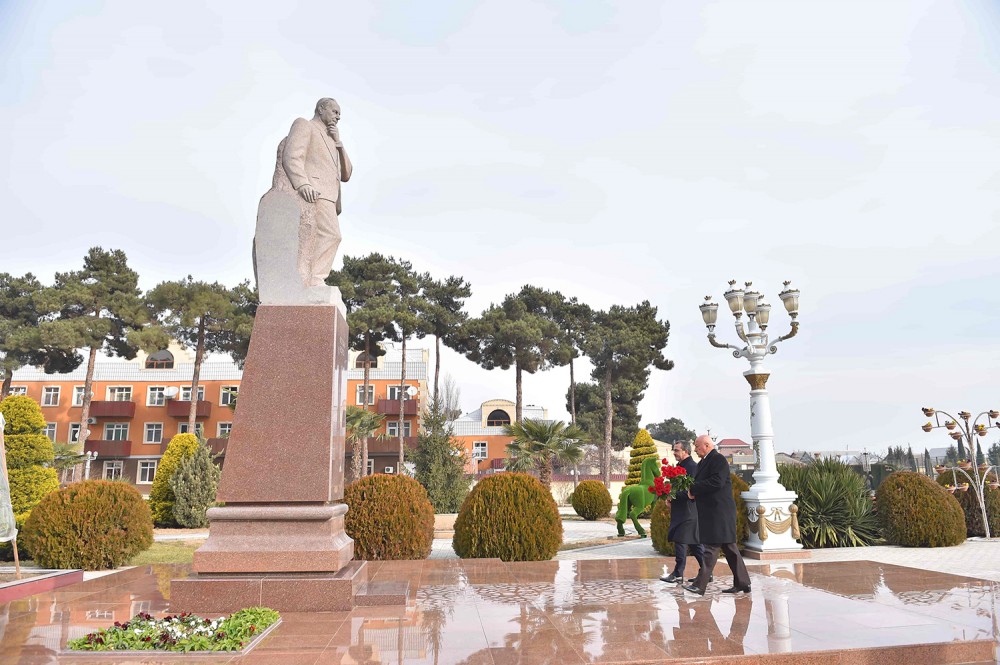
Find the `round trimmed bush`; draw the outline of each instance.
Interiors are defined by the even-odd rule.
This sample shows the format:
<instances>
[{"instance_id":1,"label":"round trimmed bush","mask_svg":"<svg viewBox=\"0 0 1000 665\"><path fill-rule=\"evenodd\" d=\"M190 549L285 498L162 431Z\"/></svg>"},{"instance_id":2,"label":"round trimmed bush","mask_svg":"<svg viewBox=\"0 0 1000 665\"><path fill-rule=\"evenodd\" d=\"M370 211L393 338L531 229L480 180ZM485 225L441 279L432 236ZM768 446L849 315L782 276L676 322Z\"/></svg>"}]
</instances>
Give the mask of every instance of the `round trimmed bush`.
<instances>
[{"instance_id":1,"label":"round trimmed bush","mask_svg":"<svg viewBox=\"0 0 1000 665\"><path fill-rule=\"evenodd\" d=\"M434 511L424 487L414 479L399 475L374 474L353 482L345 488L344 502L350 507L345 517L345 530L354 541L355 558L361 560L390 560L425 559L430 555L434 528Z\"/></svg>"},{"instance_id":2,"label":"round trimmed bush","mask_svg":"<svg viewBox=\"0 0 1000 665\"><path fill-rule=\"evenodd\" d=\"M153 520L157 526L173 527L178 525L174 515L174 506L176 498L170 481L182 458L194 455L200 446L198 439L194 434L185 433L175 435L170 441L158 465L150 491L149 504Z\"/></svg>"},{"instance_id":3,"label":"round trimmed bush","mask_svg":"<svg viewBox=\"0 0 1000 665\"><path fill-rule=\"evenodd\" d=\"M964 492L956 491L953 495L958 501L965 515L965 519L967 536L986 536L978 496L978 489L973 483L969 483L969 489ZM994 536L1000 535L1000 489L995 489L986 485L984 494L991 533ZM937 483L942 486L956 483L956 479L949 470L937 476ZM956 472L957 483L968 482L966 478ZM995 474L991 473L987 481L995 479Z\"/></svg>"},{"instance_id":4,"label":"round trimmed bush","mask_svg":"<svg viewBox=\"0 0 1000 665\"><path fill-rule=\"evenodd\" d=\"M571 504L575 512L586 520L592 521L608 516L612 506L612 500L609 492L602 482L595 480L586 480L579 483L571 496Z\"/></svg>"},{"instance_id":5,"label":"round trimmed bush","mask_svg":"<svg viewBox=\"0 0 1000 665\"><path fill-rule=\"evenodd\" d=\"M463 503L455 523L454 550L461 558L498 558L504 561L538 561L552 559L562 542L562 525L557 506L550 492L533 476L521 473L504 472L484 478L476 484Z\"/></svg>"},{"instance_id":6,"label":"round trimmed bush","mask_svg":"<svg viewBox=\"0 0 1000 665\"><path fill-rule=\"evenodd\" d=\"M117 568L151 546L153 539L152 521L149 508L138 490L124 482L89 480L76 483L46 496L32 511L20 536L38 564L47 568L81 568L87 570L97 570Z\"/></svg>"},{"instance_id":7,"label":"round trimmed bush","mask_svg":"<svg viewBox=\"0 0 1000 665\"><path fill-rule=\"evenodd\" d=\"M923 474L901 471L889 475L878 488L876 499L876 509L885 539L890 544L912 547L930 547L953 546L964 542L966 535L965 517L957 500L933 480Z\"/></svg>"},{"instance_id":8,"label":"round trimmed bush","mask_svg":"<svg viewBox=\"0 0 1000 665\"><path fill-rule=\"evenodd\" d=\"M666 556L673 556L675 552L674 545L667 537L671 522L670 501L658 500L653 505L651 516L650 536L654 550ZM749 485L736 474L731 472L731 481L733 494L736 505L737 543L742 543L746 541L749 535L749 523L745 507L745 503L740 494L749 489Z\"/></svg>"}]
</instances>

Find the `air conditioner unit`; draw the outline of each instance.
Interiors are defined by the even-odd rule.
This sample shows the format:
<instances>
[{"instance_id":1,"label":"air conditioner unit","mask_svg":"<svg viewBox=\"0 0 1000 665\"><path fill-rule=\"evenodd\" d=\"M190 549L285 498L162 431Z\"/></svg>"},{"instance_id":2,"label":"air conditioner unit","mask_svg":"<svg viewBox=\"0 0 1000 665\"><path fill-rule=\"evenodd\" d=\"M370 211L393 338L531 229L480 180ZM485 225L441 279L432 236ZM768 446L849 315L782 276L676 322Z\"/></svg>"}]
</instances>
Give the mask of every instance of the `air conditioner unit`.
<instances>
[{"instance_id":1,"label":"air conditioner unit","mask_svg":"<svg viewBox=\"0 0 1000 665\"><path fill-rule=\"evenodd\" d=\"M92 416L87 418L87 424L96 424L97 422L97 418Z\"/></svg>"},{"instance_id":2,"label":"air conditioner unit","mask_svg":"<svg viewBox=\"0 0 1000 665\"><path fill-rule=\"evenodd\" d=\"M384 472L387 474L393 474L394 472L394 467L390 466L388 466L384 468Z\"/></svg>"}]
</instances>

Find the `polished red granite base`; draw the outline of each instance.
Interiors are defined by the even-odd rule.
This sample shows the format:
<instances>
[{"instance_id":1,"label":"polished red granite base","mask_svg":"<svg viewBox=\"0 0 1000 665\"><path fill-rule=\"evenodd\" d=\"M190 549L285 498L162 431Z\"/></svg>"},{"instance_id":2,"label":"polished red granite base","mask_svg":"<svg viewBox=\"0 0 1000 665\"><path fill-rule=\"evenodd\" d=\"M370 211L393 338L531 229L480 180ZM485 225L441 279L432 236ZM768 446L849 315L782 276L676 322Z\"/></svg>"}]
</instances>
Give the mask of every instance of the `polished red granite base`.
<instances>
[{"instance_id":1,"label":"polished red granite base","mask_svg":"<svg viewBox=\"0 0 1000 665\"><path fill-rule=\"evenodd\" d=\"M751 564L752 593L733 598L719 592L732 582L724 562L716 570L716 579L705 598L693 598L657 580L666 558L562 561L510 564L494 560L447 560L369 563L369 584L399 591L399 582L407 582L406 605L391 607L356 607L350 611L322 613L294 612L284 614L283 623L252 653L239 657L221 654L190 662L306 665L363 663L501 665L548 663L711 663L825 665L883 664L934 665L995 661L1000 592L997 583L871 562ZM146 566L0 605L0 663L26 665L84 662L58 653L68 640L140 612L169 613L173 606L169 581L188 573L180 566ZM143 663L175 662L152 657Z\"/></svg>"}]
</instances>

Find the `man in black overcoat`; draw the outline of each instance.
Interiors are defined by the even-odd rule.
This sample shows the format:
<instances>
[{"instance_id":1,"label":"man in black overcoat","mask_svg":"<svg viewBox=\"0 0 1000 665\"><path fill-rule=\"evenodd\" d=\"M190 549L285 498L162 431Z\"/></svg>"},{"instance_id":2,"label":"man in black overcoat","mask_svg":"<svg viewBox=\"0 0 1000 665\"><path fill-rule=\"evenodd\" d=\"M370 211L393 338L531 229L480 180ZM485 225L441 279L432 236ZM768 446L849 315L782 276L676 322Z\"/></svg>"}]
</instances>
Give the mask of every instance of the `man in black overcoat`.
<instances>
[{"instance_id":1,"label":"man in black overcoat","mask_svg":"<svg viewBox=\"0 0 1000 665\"><path fill-rule=\"evenodd\" d=\"M671 574L660 578L665 583L683 583L689 545L692 554L698 563L700 568L704 566L703 559L704 550L699 540L697 509L696 504L684 493L679 493L671 502L671 519L667 537L675 546L675 566ZM678 466L682 467L690 477L695 478L697 465L691 457L691 441L675 441L671 447Z\"/></svg>"},{"instance_id":2,"label":"man in black overcoat","mask_svg":"<svg viewBox=\"0 0 1000 665\"><path fill-rule=\"evenodd\" d=\"M751 587L750 578L737 544L736 523L736 505L733 496L728 460L716 450L710 436L701 435L695 441L694 448L701 458L696 471L694 483L687 493L696 503L700 541L705 547L703 566L693 584L683 587L689 592L703 597L721 549L734 575L734 585L722 593L749 593Z\"/></svg>"}]
</instances>

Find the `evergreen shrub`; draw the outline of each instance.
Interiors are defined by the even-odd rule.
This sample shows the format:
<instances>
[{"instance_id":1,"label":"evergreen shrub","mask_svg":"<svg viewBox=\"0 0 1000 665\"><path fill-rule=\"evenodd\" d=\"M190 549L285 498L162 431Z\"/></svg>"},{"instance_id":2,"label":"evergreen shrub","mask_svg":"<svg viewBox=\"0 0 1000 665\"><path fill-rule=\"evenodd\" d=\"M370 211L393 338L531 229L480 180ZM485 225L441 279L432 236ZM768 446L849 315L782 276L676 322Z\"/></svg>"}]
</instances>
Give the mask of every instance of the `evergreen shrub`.
<instances>
[{"instance_id":1,"label":"evergreen shrub","mask_svg":"<svg viewBox=\"0 0 1000 665\"><path fill-rule=\"evenodd\" d=\"M612 500L609 492L602 482L595 480L586 480L579 483L571 495L571 504L575 512L586 520L591 521L609 516L612 505Z\"/></svg>"},{"instance_id":2,"label":"evergreen shrub","mask_svg":"<svg viewBox=\"0 0 1000 665\"><path fill-rule=\"evenodd\" d=\"M806 466L779 465L779 481L787 489L797 493L798 520L800 531L800 540L805 548L844 547L866 546L879 542L881 534L870 496L865 484L865 478L838 460L822 460Z\"/></svg>"},{"instance_id":3,"label":"evergreen shrub","mask_svg":"<svg viewBox=\"0 0 1000 665\"><path fill-rule=\"evenodd\" d=\"M673 543L666 538L671 524L670 501L657 500L654 504L651 515L650 536L654 550L664 555L673 556L675 551ZM731 472L731 479L733 495L736 505L737 545L745 542L749 535L749 522L744 501L740 494L749 489L749 485L736 474Z\"/></svg>"},{"instance_id":4,"label":"evergreen shrub","mask_svg":"<svg viewBox=\"0 0 1000 665\"><path fill-rule=\"evenodd\" d=\"M183 457L193 455L197 450L200 444L195 434L176 434L170 441L164 453L156 470L149 497L149 505L154 523L158 526L169 527L177 526L174 511L175 495L170 483L171 478Z\"/></svg>"},{"instance_id":5,"label":"evergreen shrub","mask_svg":"<svg viewBox=\"0 0 1000 665\"><path fill-rule=\"evenodd\" d=\"M414 479L400 475L375 474L353 482L345 488L344 499L349 508L345 518L345 531L355 542L354 548L355 558L361 560L382 560L425 559L430 555L434 528L434 511L424 487Z\"/></svg>"},{"instance_id":6,"label":"evergreen shrub","mask_svg":"<svg viewBox=\"0 0 1000 665\"><path fill-rule=\"evenodd\" d=\"M153 541L153 527L149 508L138 490L125 482L89 480L72 484L65 488L47 495L31 512L20 538L40 566L48 568L81 568L87 570L111 569L123 565L139 553L149 548Z\"/></svg>"},{"instance_id":7,"label":"evergreen shrub","mask_svg":"<svg viewBox=\"0 0 1000 665\"><path fill-rule=\"evenodd\" d=\"M628 473L625 485L628 486L637 484L641 482L642 471L641 470L643 461L648 458L657 458L658 454L654 440L646 429L640 429L634 438L630 452L630 460Z\"/></svg>"},{"instance_id":8,"label":"evergreen shrub","mask_svg":"<svg viewBox=\"0 0 1000 665\"><path fill-rule=\"evenodd\" d=\"M955 498L929 477L914 472L900 471L889 475L878 488L876 500L876 509L884 537L889 544L911 547L931 547L952 546L960 544L966 539L966 522L961 507Z\"/></svg>"},{"instance_id":9,"label":"evergreen shrub","mask_svg":"<svg viewBox=\"0 0 1000 665\"><path fill-rule=\"evenodd\" d=\"M43 466L55 460L53 444L43 432L45 421L41 408L32 398L20 395L12 395L0 401L0 411L5 417L4 437L11 501L16 523L19 529L32 509L48 494L59 489L58 476L56 470ZM6 543L1 543L3 557L13 550Z\"/></svg>"},{"instance_id":10,"label":"evergreen shrub","mask_svg":"<svg viewBox=\"0 0 1000 665\"><path fill-rule=\"evenodd\" d=\"M484 477L471 491L463 504L456 519L453 546L456 553L463 558L498 558L504 561L530 561L549 560L555 555L562 541L562 525L557 506L551 494L536 477L521 473L506 472Z\"/></svg>"},{"instance_id":11,"label":"evergreen shrub","mask_svg":"<svg viewBox=\"0 0 1000 665\"><path fill-rule=\"evenodd\" d=\"M969 483L969 488L966 492L957 491L953 494L964 512L967 537L985 537L985 531L978 496L978 489L973 483ZM985 491L986 509L992 537L1000 535L1000 489L995 489L986 484ZM937 476L937 483L942 486L956 484L956 479L949 470ZM965 477L956 472L958 483L969 482ZM991 473L987 481L996 479L995 473Z\"/></svg>"},{"instance_id":12,"label":"evergreen shrub","mask_svg":"<svg viewBox=\"0 0 1000 665\"><path fill-rule=\"evenodd\" d=\"M415 467L415 478L425 488L436 513L456 513L469 492L471 480L466 471L468 460L468 453L462 444L453 438L453 431L442 411L435 403L425 417L415 450L409 456Z\"/></svg>"},{"instance_id":13,"label":"evergreen shrub","mask_svg":"<svg viewBox=\"0 0 1000 665\"><path fill-rule=\"evenodd\" d=\"M207 510L215 501L220 474L220 470L213 462L211 451L207 445L199 445L193 454L182 457L169 482L175 497L173 509L174 520L181 526L187 528L203 528L208 526Z\"/></svg>"}]
</instances>

